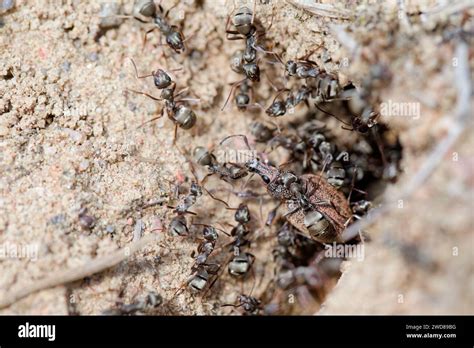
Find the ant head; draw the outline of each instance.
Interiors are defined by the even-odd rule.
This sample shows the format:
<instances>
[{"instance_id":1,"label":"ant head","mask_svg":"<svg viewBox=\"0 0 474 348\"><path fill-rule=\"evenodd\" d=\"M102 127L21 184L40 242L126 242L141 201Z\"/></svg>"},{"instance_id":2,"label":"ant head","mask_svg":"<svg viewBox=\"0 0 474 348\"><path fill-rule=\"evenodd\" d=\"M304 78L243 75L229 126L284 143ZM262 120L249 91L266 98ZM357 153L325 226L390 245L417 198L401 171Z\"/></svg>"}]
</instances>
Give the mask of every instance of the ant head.
<instances>
[{"instance_id":1,"label":"ant head","mask_svg":"<svg viewBox=\"0 0 474 348\"><path fill-rule=\"evenodd\" d=\"M203 237L208 241L216 241L218 237L218 236L217 232L215 228L211 226L205 226L203 230Z\"/></svg>"},{"instance_id":2,"label":"ant head","mask_svg":"<svg viewBox=\"0 0 474 348\"><path fill-rule=\"evenodd\" d=\"M177 30L173 30L171 33L166 36L166 41L169 46L177 53L181 53L185 50L184 41L182 34Z\"/></svg>"},{"instance_id":3,"label":"ant head","mask_svg":"<svg viewBox=\"0 0 474 348\"><path fill-rule=\"evenodd\" d=\"M249 160L245 165L248 171L253 172L257 174L261 177L265 184L268 184L274 180L278 177L279 173L278 169L263 163L258 159L253 159Z\"/></svg>"},{"instance_id":4,"label":"ant head","mask_svg":"<svg viewBox=\"0 0 474 348\"><path fill-rule=\"evenodd\" d=\"M285 67L286 70L290 76L292 76L296 74L297 67L297 63L295 61L291 60L290 60L286 62Z\"/></svg>"},{"instance_id":5,"label":"ant head","mask_svg":"<svg viewBox=\"0 0 474 348\"><path fill-rule=\"evenodd\" d=\"M283 116L286 112L286 106L284 102L279 100L275 100L265 112L270 116L272 117L276 117Z\"/></svg>"},{"instance_id":6,"label":"ant head","mask_svg":"<svg viewBox=\"0 0 474 348\"><path fill-rule=\"evenodd\" d=\"M284 187L285 185L285 188L290 188L291 184L296 183L299 181L298 177L294 174L290 172L285 172L280 175L279 180Z\"/></svg>"},{"instance_id":7,"label":"ant head","mask_svg":"<svg viewBox=\"0 0 474 348\"><path fill-rule=\"evenodd\" d=\"M240 204L235 214L235 220L239 223L248 223L250 220L251 219L250 212L247 205L245 204Z\"/></svg>"},{"instance_id":8,"label":"ant head","mask_svg":"<svg viewBox=\"0 0 474 348\"><path fill-rule=\"evenodd\" d=\"M193 181L191 184L190 190L191 194L195 195L196 196L201 196L202 194L202 188L197 183Z\"/></svg>"},{"instance_id":9,"label":"ant head","mask_svg":"<svg viewBox=\"0 0 474 348\"><path fill-rule=\"evenodd\" d=\"M159 89L163 89L168 87L172 84L172 80L170 76L163 70L162 69L158 69L157 71L152 73L154 79L154 83L157 88Z\"/></svg>"}]
</instances>

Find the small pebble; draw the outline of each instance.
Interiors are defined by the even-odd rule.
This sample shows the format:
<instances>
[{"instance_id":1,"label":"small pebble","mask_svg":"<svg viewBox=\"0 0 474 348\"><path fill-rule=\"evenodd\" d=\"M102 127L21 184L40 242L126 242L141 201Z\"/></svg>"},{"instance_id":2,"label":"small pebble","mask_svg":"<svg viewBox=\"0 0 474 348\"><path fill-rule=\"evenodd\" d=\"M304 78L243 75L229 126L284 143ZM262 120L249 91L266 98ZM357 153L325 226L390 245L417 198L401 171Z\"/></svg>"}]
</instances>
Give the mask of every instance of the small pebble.
<instances>
[{"instance_id":1,"label":"small pebble","mask_svg":"<svg viewBox=\"0 0 474 348\"><path fill-rule=\"evenodd\" d=\"M9 131L7 127L5 126L0 126L0 136L5 136L7 135Z\"/></svg>"},{"instance_id":2,"label":"small pebble","mask_svg":"<svg viewBox=\"0 0 474 348\"><path fill-rule=\"evenodd\" d=\"M123 19L116 17L120 12L121 8L120 4L115 2L105 2L101 4L99 16L101 19L99 24L100 28L104 29L108 29L113 28L118 26L122 23Z\"/></svg>"},{"instance_id":3,"label":"small pebble","mask_svg":"<svg viewBox=\"0 0 474 348\"><path fill-rule=\"evenodd\" d=\"M64 72L69 72L71 67L71 63L67 61L65 62L61 65L61 66Z\"/></svg>"},{"instance_id":4,"label":"small pebble","mask_svg":"<svg viewBox=\"0 0 474 348\"><path fill-rule=\"evenodd\" d=\"M107 225L106 228L106 232L110 234L113 234L115 231L115 227L111 225Z\"/></svg>"},{"instance_id":5,"label":"small pebble","mask_svg":"<svg viewBox=\"0 0 474 348\"><path fill-rule=\"evenodd\" d=\"M133 233L133 240L134 242L139 240L142 236L143 228L144 230L145 226L142 220L140 219L139 218L136 222Z\"/></svg>"},{"instance_id":6,"label":"small pebble","mask_svg":"<svg viewBox=\"0 0 474 348\"><path fill-rule=\"evenodd\" d=\"M15 6L15 0L1 0L0 3L1 5L0 10L7 11L11 9Z\"/></svg>"},{"instance_id":7,"label":"small pebble","mask_svg":"<svg viewBox=\"0 0 474 348\"><path fill-rule=\"evenodd\" d=\"M95 218L89 215L84 214L79 216L79 222L82 228L86 230L90 230L95 224Z\"/></svg>"},{"instance_id":8,"label":"small pebble","mask_svg":"<svg viewBox=\"0 0 474 348\"><path fill-rule=\"evenodd\" d=\"M80 172L83 172L87 170L89 166L90 162L88 160L84 160L80 162L79 167L80 168L78 168Z\"/></svg>"},{"instance_id":9,"label":"small pebble","mask_svg":"<svg viewBox=\"0 0 474 348\"><path fill-rule=\"evenodd\" d=\"M95 52L93 52L89 54L87 58L91 61L93 62L98 61L99 57L97 53Z\"/></svg>"},{"instance_id":10,"label":"small pebble","mask_svg":"<svg viewBox=\"0 0 474 348\"><path fill-rule=\"evenodd\" d=\"M60 224L64 222L65 222L65 215L63 214L59 214L54 216L50 219L50 223L52 223L54 225Z\"/></svg>"}]
</instances>

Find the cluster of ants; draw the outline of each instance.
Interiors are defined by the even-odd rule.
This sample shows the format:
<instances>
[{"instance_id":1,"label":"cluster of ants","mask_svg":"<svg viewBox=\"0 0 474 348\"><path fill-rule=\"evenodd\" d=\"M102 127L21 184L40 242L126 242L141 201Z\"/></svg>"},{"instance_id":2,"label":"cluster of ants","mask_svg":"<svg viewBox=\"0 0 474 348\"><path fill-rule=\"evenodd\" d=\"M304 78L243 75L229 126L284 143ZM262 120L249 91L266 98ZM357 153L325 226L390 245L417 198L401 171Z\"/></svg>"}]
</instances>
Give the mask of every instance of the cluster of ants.
<instances>
[{"instance_id":1,"label":"cluster of ants","mask_svg":"<svg viewBox=\"0 0 474 348\"><path fill-rule=\"evenodd\" d=\"M227 40L243 40L246 46L232 56L231 69L244 77L233 85L222 109L224 109L233 93L237 109L243 111L256 106L262 108L270 118L281 117L301 103L311 107L311 102L324 117L331 116L344 123L343 129L361 133L360 141L349 150L336 146L334 138L321 121L317 121L313 111L312 120L292 127L293 131L284 133L279 128L260 122L253 122L249 130L251 141L244 135L232 135L223 139L220 144L240 138L248 150L255 151L249 143L262 143L272 151L279 147L289 152L290 163L297 163L292 172L263 159L268 153L260 151L261 156L250 158L244 164L219 161L212 151L199 146L194 149L192 162L206 169L208 174L200 181L192 169L196 180L192 181L188 192L173 209L174 216L166 228L171 235L184 237L190 235L191 226L202 226L197 249L191 255L194 260L190 277L175 295L187 288L194 293L208 293L225 268L230 276L245 280L257 258L251 253L252 241L251 213L247 204L242 203L236 208L229 207L228 203L214 196L204 185L209 176L215 176L230 184L250 175L257 174L263 182L269 196L279 202L266 219L266 226L277 225L276 239L277 243L273 251L276 270L274 283L277 288L289 291L296 288L311 292L320 290L331 273L323 268L325 243L360 242L362 237L355 241L344 241L341 234L350 223L368 212L372 205L365 197L366 193L359 188L374 178L392 178L397 175L393 168L398 162L396 144L386 149L379 133L386 130L381 124L378 129L378 115L367 103L368 90L360 92L351 85L341 87L336 76L326 71L309 58L318 48L301 58L284 62L279 54L265 49L257 43L266 32L257 23L255 9L244 6L228 17L225 29ZM162 117L164 111L175 126L175 143L177 128L190 129L196 124L196 113L184 103L190 100L182 97L186 89L176 92L176 83L165 69L160 68L148 75L140 76L134 63L137 78L153 77L155 87L162 91L159 98L143 92L130 90L164 103L163 111L157 118ZM284 66L285 75L303 84L295 90L280 88L270 106L265 108L257 103L251 103L253 86L261 80L260 55L276 57L276 63ZM158 28L167 44L175 53L180 54L185 50L185 39L178 27L167 23L168 12L150 0L138 0L134 8L134 19L150 18L155 26L144 35ZM235 210L235 224L229 232L208 224L190 223L187 216L196 214L190 210L196 204L204 192L230 210ZM222 305L242 308L245 314L273 313L259 299L249 294L240 293L234 304ZM349 113L357 105L357 116L351 113L349 121L345 121L324 109L321 105L334 102L344 102ZM153 307L158 303L156 297L121 306L112 313L132 314L141 309ZM220 232L230 237L230 242L218 246ZM228 257L224 262L216 256L218 250L226 250ZM236 196L246 199L254 196L243 191ZM277 219L277 212L283 205L286 209L284 215ZM381 158L372 155L376 148Z\"/></svg>"}]
</instances>

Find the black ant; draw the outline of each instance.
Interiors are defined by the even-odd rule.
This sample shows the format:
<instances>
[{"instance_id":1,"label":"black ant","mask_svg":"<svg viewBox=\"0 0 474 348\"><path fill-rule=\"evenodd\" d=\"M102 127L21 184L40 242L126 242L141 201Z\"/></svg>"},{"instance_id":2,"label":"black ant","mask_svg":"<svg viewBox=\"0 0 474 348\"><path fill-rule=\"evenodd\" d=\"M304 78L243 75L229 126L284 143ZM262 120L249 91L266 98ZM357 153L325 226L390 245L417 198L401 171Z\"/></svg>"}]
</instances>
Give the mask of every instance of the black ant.
<instances>
[{"instance_id":1,"label":"black ant","mask_svg":"<svg viewBox=\"0 0 474 348\"><path fill-rule=\"evenodd\" d=\"M232 228L230 235L232 236L233 240L225 246L230 246L233 253L233 257L228 264L228 273L233 276L240 277L248 273L255 259L254 255L247 252L242 252L242 247L250 245L250 240L246 238L249 233L248 224L251 218L250 212L247 205L242 203L236 210L234 217L237 225Z\"/></svg>"},{"instance_id":2,"label":"black ant","mask_svg":"<svg viewBox=\"0 0 474 348\"><path fill-rule=\"evenodd\" d=\"M239 111L243 111L247 110L250 106L256 106L261 107L257 104L250 104L252 92L252 87L248 78L242 80L231 84L231 89L225 103L221 109L222 112L225 108L234 90L237 91L236 88L239 86L238 93L234 93L234 100L237 107Z\"/></svg>"},{"instance_id":3,"label":"black ant","mask_svg":"<svg viewBox=\"0 0 474 348\"><path fill-rule=\"evenodd\" d=\"M251 135L252 135L256 142L262 143L266 143L267 142L275 136L275 131L278 129L274 128L271 128L260 122L256 121L251 123L249 127Z\"/></svg>"},{"instance_id":4,"label":"black ant","mask_svg":"<svg viewBox=\"0 0 474 348\"><path fill-rule=\"evenodd\" d=\"M229 30L230 16L228 18L226 26L226 38L229 40L245 40L246 44L245 50L243 52L240 60L241 64L240 68L251 81L260 81L260 70L258 66L256 45L257 35L257 29L254 23L254 11L243 5L236 13L233 18L233 24L237 30ZM253 7L255 11L256 2Z\"/></svg>"},{"instance_id":5,"label":"black ant","mask_svg":"<svg viewBox=\"0 0 474 348\"><path fill-rule=\"evenodd\" d=\"M216 263L209 263L208 259L214 250L218 237L217 231L213 226L200 224L194 224L204 226L202 233L203 235L203 239L197 248L197 254L194 250L191 255L195 260L191 270L192 274L188 279L174 294L173 298L182 291L186 285L189 289L194 292L202 292L213 275L217 275L220 268L220 265ZM217 279L217 278L209 286L209 290Z\"/></svg>"},{"instance_id":6,"label":"black ant","mask_svg":"<svg viewBox=\"0 0 474 348\"><path fill-rule=\"evenodd\" d=\"M244 177L248 174L247 170L237 165L232 164L227 162L223 164L219 163L216 158L213 154L203 147L198 146L194 150L194 158L196 162L200 165L207 167L209 172L206 176L201 182L202 183L210 176L214 174L218 174L220 178L226 181L232 180L236 180Z\"/></svg>"},{"instance_id":7,"label":"black ant","mask_svg":"<svg viewBox=\"0 0 474 348\"><path fill-rule=\"evenodd\" d=\"M279 117L285 115L288 110L294 110L295 107L304 101L308 106L308 100L311 95L312 90L304 84L293 94L290 90L286 89L280 91L274 99L271 105L265 111L269 116L274 117ZM281 93L286 93L288 94L286 99L282 101L278 99Z\"/></svg>"},{"instance_id":8,"label":"black ant","mask_svg":"<svg viewBox=\"0 0 474 348\"><path fill-rule=\"evenodd\" d=\"M156 29L159 29L161 33L165 36L166 42L170 48L171 48L178 54L183 52L185 48L183 35L177 26L168 24L166 19L171 9L177 5L176 3L172 8L168 9L163 16L164 11L161 5L156 6L153 0L138 0L134 6L134 14L133 18L143 23L149 23L136 16L140 15L144 17L151 18L155 27L147 31L145 35L144 43L145 45L147 35Z\"/></svg>"},{"instance_id":9,"label":"black ant","mask_svg":"<svg viewBox=\"0 0 474 348\"><path fill-rule=\"evenodd\" d=\"M161 94L161 99L144 92L127 89L131 92L144 95L156 101L165 101L165 107L161 112L159 116L145 122L146 123L153 121L162 117L165 110L167 115L167 116L175 125L173 144L175 144L177 136L177 131L178 127L186 130L191 128L195 125L197 118L193 110L183 105L182 102L188 100L183 98L178 100L175 98L187 91L185 89L176 94L175 95L176 82L172 80L169 74L160 68L147 75L139 76L135 62L131 60L134 67L137 78L153 77L155 86L162 91Z\"/></svg>"},{"instance_id":10,"label":"black ant","mask_svg":"<svg viewBox=\"0 0 474 348\"><path fill-rule=\"evenodd\" d=\"M303 57L293 60L289 60L286 62L283 61L279 54L275 52L271 52L277 59L285 68L285 71L288 76L295 77L298 79L303 79L316 78L323 72L318 66L316 62L309 60L310 56L322 46L320 45L311 51Z\"/></svg>"},{"instance_id":11,"label":"black ant","mask_svg":"<svg viewBox=\"0 0 474 348\"><path fill-rule=\"evenodd\" d=\"M222 305L222 307L226 307L243 308L244 312L244 315L258 315L263 308L261 301L256 298L252 296L241 294L237 297L238 304L226 304Z\"/></svg>"},{"instance_id":12,"label":"black ant","mask_svg":"<svg viewBox=\"0 0 474 348\"><path fill-rule=\"evenodd\" d=\"M194 250L191 256L195 259L195 263L192 268L192 271L197 271L204 266L216 265L207 263L208 258L214 250L218 238L218 234L216 230L213 226L205 225L203 229L203 239L197 248L197 256Z\"/></svg>"},{"instance_id":13,"label":"black ant","mask_svg":"<svg viewBox=\"0 0 474 348\"><path fill-rule=\"evenodd\" d=\"M112 308L103 312L102 315L133 315L139 313L158 307L162 302L162 297L154 291L150 291L144 298L141 298L130 304L126 304L119 302L117 303L115 308Z\"/></svg>"},{"instance_id":14,"label":"black ant","mask_svg":"<svg viewBox=\"0 0 474 348\"><path fill-rule=\"evenodd\" d=\"M221 265L215 264L203 264L196 267L193 274L190 278L186 283L191 290L195 292L200 292L206 287L212 275L217 275ZM209 288L213 285L211 284Z\"/></svg>"},{"instance_id":15,"label":"black ant","mask_svg":"<svg viewBox=\"0 0 474 348\"><path fill-rule=\"evenodd\" d=\"M195 204L197 200L202 194L202 187L196 183L192 181L189 193L182 199L174 209L174 211L177 215L172 219L169 226L169 230L172 235L182 236L186 236L189 232L186 219L184 214L196 214L188 210Z\"/></svg>"}]
</instances>

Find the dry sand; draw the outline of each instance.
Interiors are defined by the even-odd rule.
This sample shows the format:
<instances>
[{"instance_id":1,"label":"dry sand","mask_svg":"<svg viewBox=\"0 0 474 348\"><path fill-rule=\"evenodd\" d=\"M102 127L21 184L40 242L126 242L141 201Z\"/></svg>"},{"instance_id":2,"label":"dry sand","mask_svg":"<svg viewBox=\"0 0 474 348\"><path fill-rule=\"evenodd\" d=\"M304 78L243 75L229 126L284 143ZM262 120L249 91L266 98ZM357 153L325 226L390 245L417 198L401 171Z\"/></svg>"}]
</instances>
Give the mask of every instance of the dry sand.
<instances>
[{"instance_id":1,"label":"dry sand","mask_svg":"<svg viewBox=\"0 0 474 348\"><path fill-rule=\"evenodd\" d=\"M0 245L38 245L38 260L8 256L0 260L0 297L57 271L75 267L132 242L137 224L143 223L143 234L150 234L160 219L166 223L174 216L166 205L140 209L140 204L171 196L174 183L192 175L185 157L172 145L173 125L166 117L137 129L142 122L157 115L162 105L141 95L126 92L127 87L158 95L149 78L136 80L130 58L134 59L141 75L161 65L170 69L183 67L174 73L179 88L189 86L190 96L200 99L196 107L199 123L190 131L179 130L178 147L188 153L195 145L214 147L225 135L248 132L248 126L254 119L265 120L264 114L240 113L230 104L223 113L220 109L229 91L229 84L242 78L228 68L231 54L244 43L225 40L225 23L233 3L191 0L182 2L170 12L170 21L182 24L185 37L189 37L186 55L177 55L159 45L158 33L151 34L144 49L142 41L145 25L126 19L120 26L100 33L100 3L69 1L60 6L51 1L16 1L16 7L1 16L0 46ZM474 313L473 254L473 142L472 123L436 168L432 178L399 208L395 206L369 229L364 262L346 261L344 274L323 306L322 313ZM283 1L257 2L257 16L265 27L274 19L265 39L268 45L288 58L300 56L322 42L324 51L313 59L344 80L360 85L375 62L383 63L393 75L391 82L380 86L377 93L382 100L413 101L421 105L420 119L386 118L403 144L403 172L396 184L389 185L384 197L396 197L405 183L413 177L427 155L453 124L450 117L458 97L455 87L455 40L442 42L443 27L430 28L431 22L398 26L398 8L393 0L382 5L348 2L346 11L359 14L352 20L310 14ZM120 300L127 303L153 289L166 300L153 314L211 314L232 313L219 305L234 302L237 294L254 288L254 296L262 296L273 276L271 249L275 243L270 228L260 228L259 204L250 205L259 241L255 242L255 278L240 282L224 274L204 299L186 292L173 297L189 276L197 239L162 237L162 244L150 246L119 266L81 281L34 294L1 311L5 314L99 314ZM205 195L193 209L203 223L232 222L232 213ZM275 92L268 83L261 83L256 95L267 106ZM471 8L466 24L457 16L436 21L473 29ZM91 230L82 228L79 216L83 209L96 220ZM433 0L407 7L412 12L436 9ZM315 313L320 304L304 309L295 304L290 313ZM343 138L348 136L333 119L329 125ZM350 27L345 38L334 25ZM217 178L210 178L208 189L221 185ZM263 216L275 203L267 202L262 206ZM307 112L303 106L292 118L302 117ZM122 13L131 13L132 5L123 4ZM229 195L229 205L236 206L239 200ZM471 40L470 75L474 64ZM279 68L265 62L269 72ZM165 9L171 7L171 1L162 1Z\"/></svg>"}]
</instances>

